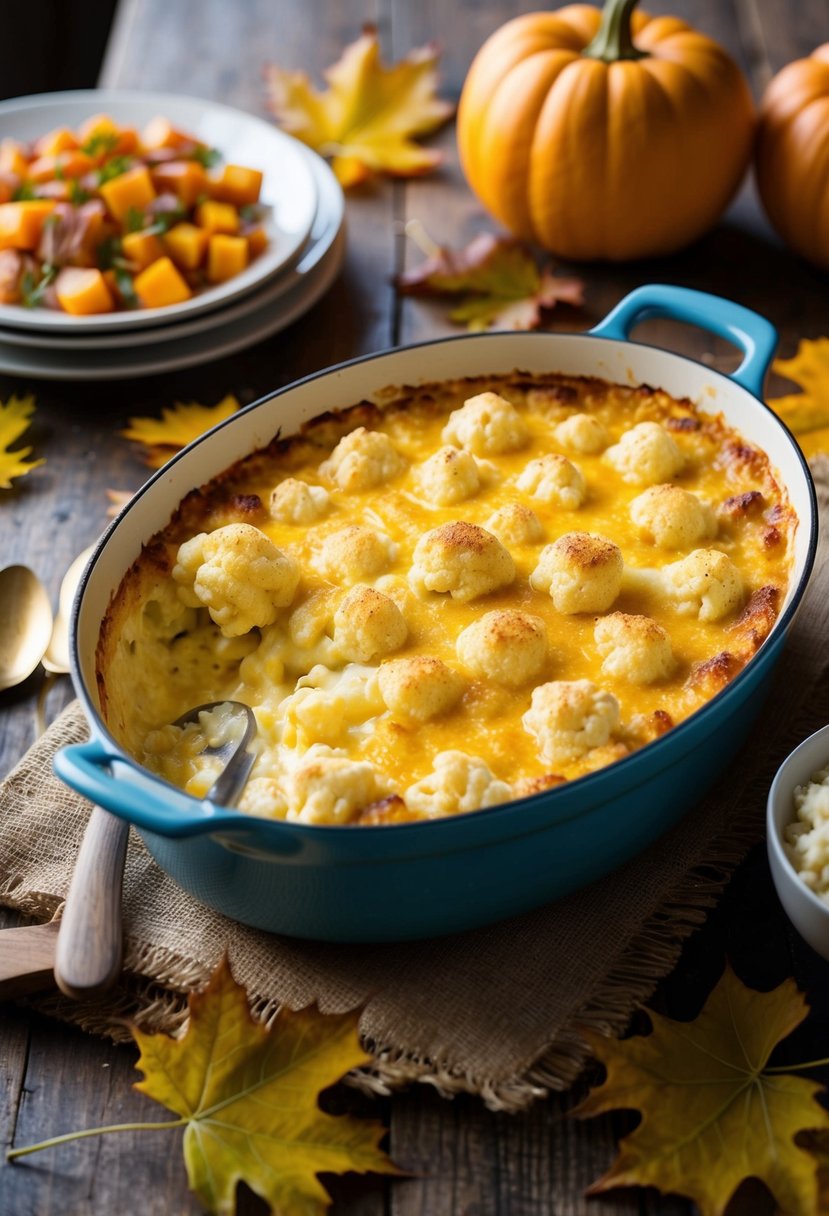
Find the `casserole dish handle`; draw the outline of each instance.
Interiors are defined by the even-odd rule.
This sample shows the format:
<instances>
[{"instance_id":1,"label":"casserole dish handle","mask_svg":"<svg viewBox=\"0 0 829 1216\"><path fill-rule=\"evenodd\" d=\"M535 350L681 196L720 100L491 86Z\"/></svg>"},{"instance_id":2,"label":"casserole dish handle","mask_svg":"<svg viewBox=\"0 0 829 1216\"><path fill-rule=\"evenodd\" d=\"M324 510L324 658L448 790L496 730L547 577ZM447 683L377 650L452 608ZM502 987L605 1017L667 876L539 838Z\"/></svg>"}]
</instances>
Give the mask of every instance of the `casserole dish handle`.
<instances>
[{"instance_id":1,"label":"casserole dish handle","mask_svg":"<svg viewBox=\"0 0 829 1216\"><path fill-rule=\"evenodd\" d=\"M69 745L57 752L54 759L54 771L69 785L90 800L142 830L172 838L181 838L227 830L250 831L251 817L231 809L218 807L209 801L201 801L166 783L162 795L128 779L118 779L109 769L114 760L140 774L138 767L120 755L112 756L99 741L92 740L88 743Z\"/></svg>"},{"instance_id":2,"label":"casserole dish handle","mask_svg":"<svg viewBox=\"0 0 829 1216\"><path fill-rule=\"evenodd\" d=\"M688 323L710 331L736 345L744 354L743 361L729 377L756 397L762 398L764 380L777 345L777 332L771 323L759 314L737 303L711 294L673 285L654 284L639 287L624 297L598 325L590 331L591 335L625 341L636 324L650 317L663 317Z\"/></svg>"}]
</instances>

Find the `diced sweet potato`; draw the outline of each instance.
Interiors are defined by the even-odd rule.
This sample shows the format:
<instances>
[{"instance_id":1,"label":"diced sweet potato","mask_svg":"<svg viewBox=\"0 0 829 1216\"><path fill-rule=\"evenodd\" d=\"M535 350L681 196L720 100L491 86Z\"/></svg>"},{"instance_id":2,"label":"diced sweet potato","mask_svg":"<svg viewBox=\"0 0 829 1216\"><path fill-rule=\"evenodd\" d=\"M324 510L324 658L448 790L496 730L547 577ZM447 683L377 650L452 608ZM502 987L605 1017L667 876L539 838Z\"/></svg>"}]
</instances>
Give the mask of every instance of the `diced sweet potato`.
<instances>
[{"instance_id":1,"label":"diced sweet potato","mask_svg":"<svg viewBox=\"0 0 829 1216\"><path fill-rule=\"evenodd\" d=\"M0 250L11 248L26 250L33 250L39 245L44 222L54 209L55 201L38 199L0 204Z\"/></svg>"},{"instance_id":2,"label":"diced sweet potato","mask_svg":"<svg viewBox=\"0 0 829 1216\"><path fill-rule=\"evenodd\" d=\"M25 256L16 250L8 249L0 252L0 304L16 304L21 300L20 286L25 264Z\"/></svg>"},{"instance_id":3,"label":"diced sweet potato","mask_svg":"<svg viewBox=\"0 0 829 1216\"><path fill-rule=\"evenodd\" d=\"M0 204L11 201L14 193L19 183L19 179L14 174L5 173L0 169Z\"/></svg>"},{"instance_id":4,"label":"diced sweet potato","mask_svg":"<svg viewBox=\"0 0 829 1216\"><path fill-rule=\"evenodd\" d=\"M268 242L268 237L263 227L257 226L245 234L248 242L249 257L251 261L258 256L267 248Z\"/></svg>"},{"instance_id":5,"label":"diced sweet potato","mask_svg":"<svg viewBox=\"0 0 829 1216\"><path fill-rule=\"evenodd\" d=\"M186 270L195 270L203 263L206 254L209 238L209 232L190 223L184 222L173 226L163 237L164 248L176 264Z\"/></svg>"},{"instance_id":6,"label":"diced sweet potato","mask_svg":"<svg viewBox=\"0 0 829 1216\"><path fill-rule=\"evenodd\" d=\"M60 177L72 179L81 177L92 170L95 166L95 162L84 153L78 150L70 150L48 155L43 155L30 163L27 175L28 179L36 183L41 183Z\"/></svg>"},{"instance_id":7,"label":"diced sweet potato","mask_svg":"<svg viewBox=\"0 0 829 1216\"><path fill-rule=\"evenodd\" d=\"M194 161L170 161L154 166L150 172L154 186L159 193L173 193L187 207L193 206L198 198L207 191L207 176L202 165Z\"/></svg>"},{"instance_id":8,"label":"diced sweet potato","mask_svg":"<svg viewBox=\"0 0 829 1216\"><path fill-rule=\"evenodd\" d=\"M150 308L162 307L182 302L190 298L193 293L169 257L164 257L154 262L137 276L134 281L134 288L143 306Z\"/></svg>"},{"instance_id":9,"label":"diced sweet potato","mask_svg":"<svg viewBox=\"0 0 829 1216\"><path fill-rule=\"evenodd\" d=\"M80 127L78 132L81 143L99 161L114 155L125 155L136 151L138 144L138 133L132 128L122 128L107 114L97 114L86 120Z\"/></svg>"},{"instance_id":10,"label":"diced sweet potato","mask_svg":"<svg viewBox=\"0 0 829 1216\"><path fill-rule=\"evenodd\" d=\"M156 195L148 169L144 165L139 165L101 185L100 192L112 216L120 222L124 221L130 210L142 211L152 202Z\"/></svg>"},{"instance_id":11,"label":"diced sweet potato","mask_svg":"<svg viewBox=\"0 0 829 1216\"><path fill-rule=\"evenodd\" d=\"M10 138L4 138L0 143L0 170L14 174L21 178L26 178L28 170L28 159L25 146Z\"/></svg>"},{"instance_id":12,"label":"diced sweet potato","mask_svg":"<svg viewBox=\"0 0 829 1216\"><path fill-rule=\"evenodd\" d=\"M122 240L122 248L127 259L137 267L139 271L144 269L159 259L165 256L164 248L156 234L140 232L127 233Z\"/></svg>"},{"instance_id":13,"label":"diced sweet potato","mask_svg":"<svg viewBox=\"0 0 829 1216\"><path fill-rule=\"evenodd\" d=\"M79 141L73 132L67 128L58 128L41 137L35 142L34 150L37 157L48 156L54 156L63 151L74 150L79 147Z\"/></svg>"},{"instance_id":14,"label":"diced sweet potato","mask_svg":"<svg viewBox=\"0 0 829 1216\"><path fill-rule=\"evenodd\" d=\"M208 254L207 277L210 282L215 283L226 281L244 270L248 263L249 252L247 238L217 233L210 237Z\"/></svg>"},{"instance_id":15,"label":"diced sweet potato","mask_svg":"<svg viewBox=\"0 0 829 1216\"><path fill-rule=\"evenodd\" d=\"M237 209L231 204L209 200L202 203L196 208L195 219L197 224L212 234L219 233L230 235L234 235L239 231L240 219Z\"/></svg>"},{"instance_id":16,"label":"diced sweet potato","mask_svg":"<svg viewBox=\"0 0 829 1216\"><path fill-rule=\"evenodd\" d=\"M163 148L179 149L183 147L198 146L199 142L195 137L173 126L169 120L162 116L158 116L147 124L142 133L141 140L143 147L149 150Z\"/></svg>"},{"instance_id":17,"label":"diced sweet potato","mask_svg":"<svg viewBox=\"0 0 829 1216\"><path fill-rule=\"evenodd\" d=\"M263 176L261 171L251 168L226 163L220 171L210 177L208 183L208 190L213 199L234 204L238 207L254 204L259 200Z\"/></svg>"},{"instance_id":18,"label":"diced sweet potato","mask_svg":"<svg viewBox=\"0 0 829 1216\"><path fill-rule=\"evenodd\" d=\"M111 312L115 306L101 270L90 268L64 267L59 273L55 282L55 289L58 301L63 310L72 315L82 316Z\"/></svg>"}]
</instances>

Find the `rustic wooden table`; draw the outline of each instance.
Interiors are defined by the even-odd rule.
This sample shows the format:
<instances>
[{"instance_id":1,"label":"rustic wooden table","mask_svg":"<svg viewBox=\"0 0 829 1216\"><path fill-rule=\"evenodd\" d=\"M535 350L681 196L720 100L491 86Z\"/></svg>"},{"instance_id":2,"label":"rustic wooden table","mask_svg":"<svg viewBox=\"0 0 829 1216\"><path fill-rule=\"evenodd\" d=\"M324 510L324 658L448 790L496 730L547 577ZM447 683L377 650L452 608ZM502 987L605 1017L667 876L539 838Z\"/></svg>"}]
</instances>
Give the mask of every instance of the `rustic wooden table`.
<instances>
[{"instance_id":1,"label":"rustic wooden table","mask_svg":"<svg viewBox=\"0 0 829 1216\"><path fill-rule=\"evenodd\" d=\"M389 181L354 191L348 202L349 249L344 273L326 298L285 333L230 359L174 375L102 385L18 384L0 378L0 395L35 388L39 411L30 438L47 464L0 498L4 565L23 560L40 572L55 600L62 573L73 556L106 526L107 487L135 490L146 473L118 431L130 414L153 414L176 399L214 402L230 390L246 402L299 376L352 356L440 334L448 329L441 307L396 300L389 279L417 254L401 236L401 221L416 216L437 240L458 244L490 225L459 175L451 125L435 141L446 153L446 166L435 176L410 182ZM516 0L234 0L121 0L104 63L101 85L184 92L262 113L261 65L268 59L319 74L367 19L376 22L389 57L434 38L442 44L445 93L456 97L474 51L503 20L534 5ZM388 1124L391 1153L417 1176L403 1181L332 1179L335 1213L554 1216L691 1213L685 1202L632 1191L587 1203L582 1191L610 1163L616 1138L632 1122L607 1118L579 1124L565 1117L573 1095L542 1101L521 1116L494 1115L475 1099L443 1100L424 1086L386 1102L371 1102L347 1091L335 1097L339 1108L379 1112ZM4 1146L27 1144L65 1130L157 1116L146 1100L132 1091L134 1051L83 1035L17 1006L0 1008L0 1137ZM764 220L749 184L716 230L686 253L658 263L581 268L588 286L585 314L561 318L560 324L579 329L595 321L626 291L645 281L668 281L723 293L768 315L780 329L782 352L791 353L798 338L829 332L826 278L783 252ZM793 1060L824 1055L829 1018L829 970L791 931L773 895L762 850L757 849L741 867L709 923L687 945L679 966L654 997L660 1009L679 1016L693 1016L717 977L727 954L747 981L769 986L792 973L813 999L814 1015L791 1048ZM5 1216L103 1216L119 1210L161 1216L201 1211L187 1191L177 1137L137 1133L81 1142L0 1170L0 1212ZM666 7L720 40L743 65L758 95L774 71L829 39L827 0L672 0ZM6 772L34 739L33 713L40 681L35 675L22 688L0 695L0 772ZM728 368L729 352L708 336L665 323L650 323L641 336ZM764 1193L748 1184L734 1208L758 1216L771 1210ZM52 712L71 696L67 681L49 698ZM239 1212L262 1212L260 1201L245 1192Z\"/></svg>"}]
</instances>

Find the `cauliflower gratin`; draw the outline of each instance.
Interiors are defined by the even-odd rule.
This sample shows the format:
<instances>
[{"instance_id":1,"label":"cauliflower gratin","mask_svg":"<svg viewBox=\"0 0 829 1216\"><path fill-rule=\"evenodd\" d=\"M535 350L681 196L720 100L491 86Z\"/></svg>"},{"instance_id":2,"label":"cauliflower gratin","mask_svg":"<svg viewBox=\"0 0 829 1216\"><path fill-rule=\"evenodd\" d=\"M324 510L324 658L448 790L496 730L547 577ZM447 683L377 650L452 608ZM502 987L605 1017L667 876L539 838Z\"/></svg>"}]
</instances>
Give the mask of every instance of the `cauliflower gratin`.
<instances>
[{"instance_id":1,"label":"cauliflower gratin","mask_svg":"<svg viewBox=\"0 0 829 1216\"><path fill-rule=\"evenodd\" d=\"M823 768L812 775L808 783L795 788L793 801L796 818L785 827L783 834L783 846L786 854L802 882L825 903L829 904L829 768Z\"/></svg>"},{"instance_id":2,"label":"cauliflower gratin","mask_svg":"<svg viewBox=\"0 0 829 1216\"><path fill-rule=\"evenodd\" d=\"M257 760L239 807L250 814L322 824L380 824L446 816L496 805L568 782L632 753L694 712L739 672L771 630L787 593L796 517L766 458L715 416L657 390L561 376L516 375L425 386L315 419L293 437L276 439L185 499L168 526L148 543L114 598L102 629L97 658L102 712L113 734L145 767L200 797L216 775L202 748L222 730L221 715L185 731L171 724L195 704L233 699L250 704L258 720Z\"/></svg>"}]
</instances>

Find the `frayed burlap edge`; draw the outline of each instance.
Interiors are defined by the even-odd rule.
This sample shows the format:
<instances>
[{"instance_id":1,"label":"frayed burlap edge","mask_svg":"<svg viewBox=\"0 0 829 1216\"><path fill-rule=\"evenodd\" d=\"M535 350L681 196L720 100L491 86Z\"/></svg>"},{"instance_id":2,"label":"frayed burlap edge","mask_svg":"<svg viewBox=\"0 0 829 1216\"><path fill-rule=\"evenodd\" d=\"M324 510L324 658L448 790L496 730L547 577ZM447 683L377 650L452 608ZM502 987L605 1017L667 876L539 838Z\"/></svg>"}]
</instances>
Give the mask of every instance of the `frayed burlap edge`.
<instances>
[{"instance_id":1,"label":"frayed burlap edge","mask_svg":"<svg viewBox=\"0 0 829 1216\"><path fill-rule=\"evenodd\" d=\"M649 998L659 981L675 966L685 940L704 922L740 861L762 834L762 815L755 809L765 801L751 798L751 810L741 813L727 830L712 841L699 863L688 871L632 939L591 998L559 1032L522 1076L505 1083L456 1069L439 1059L424 1059L391 1045L366 1041L363 1046L374 1056L371 1064L348 1075L347 1082L367 1093L385 1096L416 1083L432 1085L444 1098L465 1093L479 1095L490 1110L514 1113L554 1091L564 1091L579 1077L589 1055L579 1028L590 1028L606 1035L618 1035L624 1032L634 1011ZM72 1002L56 993L31 999L26 1003L40 1012L118 1042L129 1041L131 1024L147 1032L178 1034L187 1022L187 993L207 982L209 968L161 947L141 947L127 951L124 977L107 1002L105 1014L97 1002ZM38 919L54 914L60 902L39 900L21 910ZM254 1005L253 1012L267 1023L277 1015L279 1003L262 1001ZM151 980L138 973L150 971L155 978Z\"/></svg>"}]
</instances>

